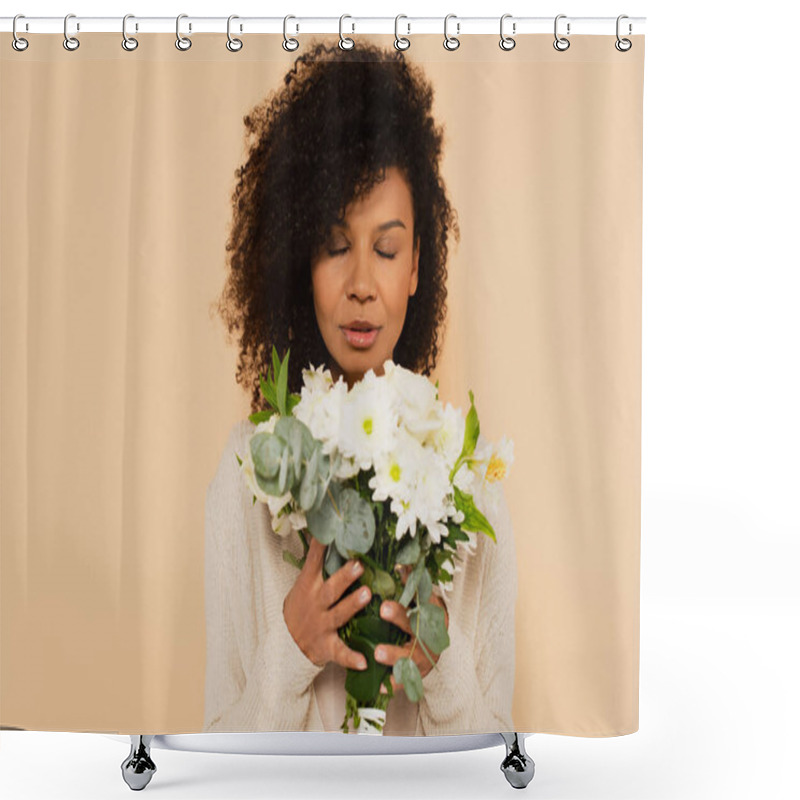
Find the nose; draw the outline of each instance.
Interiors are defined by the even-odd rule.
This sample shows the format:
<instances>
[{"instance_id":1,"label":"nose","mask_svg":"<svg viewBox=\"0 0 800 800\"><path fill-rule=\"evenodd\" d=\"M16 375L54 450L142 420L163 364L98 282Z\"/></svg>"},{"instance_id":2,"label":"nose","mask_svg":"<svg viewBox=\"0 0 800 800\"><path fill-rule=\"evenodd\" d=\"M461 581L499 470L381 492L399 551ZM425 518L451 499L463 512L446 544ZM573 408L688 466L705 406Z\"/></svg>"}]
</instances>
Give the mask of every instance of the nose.
<instances>
[{"instance_id":1,"label":"nose","mask_svg":"<svg viewBox=\"0 0 800 800\"><path fill-rule=\"evenodd\" d=\"M354 252L351 269L346 288L348 299L357 299L361 301L374 298L376 294L376 285L374 272L369 253L363 252L363 248L356 248Z\"/></svg>"}]
</instances>

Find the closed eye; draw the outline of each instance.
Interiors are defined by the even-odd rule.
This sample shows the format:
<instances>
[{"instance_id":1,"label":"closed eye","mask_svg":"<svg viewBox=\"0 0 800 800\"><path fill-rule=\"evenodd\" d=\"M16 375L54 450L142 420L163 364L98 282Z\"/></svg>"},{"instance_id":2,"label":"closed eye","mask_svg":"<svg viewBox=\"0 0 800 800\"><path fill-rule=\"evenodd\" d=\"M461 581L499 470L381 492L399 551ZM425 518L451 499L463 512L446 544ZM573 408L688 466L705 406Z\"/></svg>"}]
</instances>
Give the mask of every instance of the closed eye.
<instances>
[{"instance_id":1,"label":"closed eye","mask_svg":"<svg viewBox=\"0 0 800 800\"><path fill-rule=\"evenodd\" d=\"M390 253L385 253L379 250L375 251L382 257L388 260L392 260L396 257L396 253L388 254ZM335 256L340 255L346 252L348 248L343 248L336 250L328 250L330 256Z\"/></svg>"}]
</instances>

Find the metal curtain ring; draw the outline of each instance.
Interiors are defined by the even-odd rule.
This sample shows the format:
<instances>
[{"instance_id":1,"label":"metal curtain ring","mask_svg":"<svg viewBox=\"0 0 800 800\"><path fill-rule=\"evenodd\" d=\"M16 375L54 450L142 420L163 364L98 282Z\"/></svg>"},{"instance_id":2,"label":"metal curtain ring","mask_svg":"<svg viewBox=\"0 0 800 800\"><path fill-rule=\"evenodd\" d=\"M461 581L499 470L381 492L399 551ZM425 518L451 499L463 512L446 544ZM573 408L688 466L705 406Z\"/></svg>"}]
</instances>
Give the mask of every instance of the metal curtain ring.
<instances>
[{"instance_id":1,"label":"metal curtain ring","mask_svg":"<svg viewBox=\"0 0 800 800\"><path fill-rule=\"evenodd\" d=\"M343 14L340 18L339 23L339 47L343 50L350 50L354 48L355 42L351 37L344 37L342 27L343 29L343 21L346 17L352 19L351 15L347 14ZM353 23L353 32L355 28Z\"/></svg>"},{"instance_id":2,"label":"metal curtain ring","mask_svg":"<svg viewBox=\"0 0 800 800\"><path fill-rule=\"evenodd\" d=\"M67 31L68 19L76 17L76 15L72 13L65 15L64 22L64 39L63 44L64 48L70 51L74 51L79 47L80 43L76 37L72 37L68 35ZM77 29L79 30L79 25Z\"/></svg>"},{"instance_id":3,"label":"metal curtain ring","mask_svg":"<svg viewBox=\"0 0 800 800\"><path fill-rule=\"evenodd\" d=\"M287 15L284 17L283 30L283 34L284 40L282 45L285 50L290 52L296 50L299 46L299 41L295 38L289 37L287 34L287 23L289 19L296 19L296 17L292 15Z\"/></svg>"},{"instance_id":4,"label":"metal curtain ring","mask_svg":"<svg viewBox=\"0 0 800 800\"><path fill-rule=\"evenodd\" d=\"M123 36L121 44L122 48L127 51L134 51L138 46L138 40L133 37L129 37L126 32L126 25L128 18L133 18L134 14L127 14L123 17L122 28L122 36Z\"/></svg>"},{"instance_id":5,"label":"metal curtain ring","mask_svg":"<svg viewBox=\"0 0 800 800\"><path fill-rule=\"evenodd\" d=\"M555 35L554 45L555 49L562 52L568 49L570 45L569 40L563 37L559 37L558 30L558 20L561 18L565 18L568 16L564 14L560 14L555 17L554 26L554 37ZM570 23L567 21L567 36L570 32Z\"/></svg>"},{"instance_id":6,"label":"metal curtain ring","mask_svg":"<svg viewBox=\"0 0 800 800\"><path fill-rule=\"evenodd\" d=\"M455 13L447 14L444 20L444 36L443 47L449 51L456 51L460 45L460 41L457 37L460 31L460 22L456 23L456 37L450 37L447 31L447 27L449 19L457 16Z\"/></svg>"},{"instance_id":7,"label":"metal curtain ring","mask_svg":"<svg viewBox=\"0 0 800 800\"><path fill-rule=\"evenodd\" d=\"M624 18L630 18L626 15L618 15L616 22L616 39L615 46L618 51L625 52L631 49L632 45L631 40L626 38L622 39L620 37L620 20ZM629 23L629 34L631 31L631 27Z\"/></svg>"},{"instance_id":8,"label":"metal curtain ring","mask_svg":"<svg viewBox=\"0 0 800 800\"><path fill-rule=\"evenodd\" d=\"M512 37L504 35L503 26L505 19L514 15L508 13L503 15L500 20L500 38L499 45L502 50L507 51L512 50L515 46L516 42ZM512 23L512 33L516 33L516 28L515 23Z\"/></svg>"},{"instance_id":9,"label":"metal curtain ring","mask_svg":"<svg viewBox=\"0 0 800 800\"><path fill-rule=\"evenodd\" d=\"M26 18L21 13L14 16L12 24L12 32L13 36L12 41L12 47L16 50L21 52L28 48L29 41L18 36L16 30L17 20L20 18Z\"/></svg>"},{"instance_id":10,"label":"metal curtain ring","mask_svg":"<svg viewBox=\"0 0 800 800\"><path fill-rule=\"evenodd\" d=\"M404 51L408 49L411 43L409 39L404 37L399 37L398 24L401 17L407 19L407 15L401 14L396 16L395 21L395 36L394 47L399 51ZM407 23L408 32L410 35L410 23Z\"/></svg>"},{"instance_id":11,"label":"metal curtain ring","mask_svg":"<svg viewBox=\"0 0 800 800\"><path fill-rule=\"evenodd\" d=\"M190 38L182 36L180 32L180 19L188 17L188 14L183 13L178 15L176 19L176 40L175 44L177 49L184 51L188 50L191 46L192 42ZM191 22L188 29L191 31Z\"/></svg>"},{"instance_id":12,"label":"metal curtain ring","mask_svg":"<svg viewBox=\"0 0 800 800\"><path fill-rule=\"evenodd\" d=\"M243 46L242 40L237 38L232 38L231 33L231 20L235 18L239 20L239 15L229 15L227 23L227 39L226 46L229 51L233 52L237 52L241 50Z\"/></svg>"}]
</instances>

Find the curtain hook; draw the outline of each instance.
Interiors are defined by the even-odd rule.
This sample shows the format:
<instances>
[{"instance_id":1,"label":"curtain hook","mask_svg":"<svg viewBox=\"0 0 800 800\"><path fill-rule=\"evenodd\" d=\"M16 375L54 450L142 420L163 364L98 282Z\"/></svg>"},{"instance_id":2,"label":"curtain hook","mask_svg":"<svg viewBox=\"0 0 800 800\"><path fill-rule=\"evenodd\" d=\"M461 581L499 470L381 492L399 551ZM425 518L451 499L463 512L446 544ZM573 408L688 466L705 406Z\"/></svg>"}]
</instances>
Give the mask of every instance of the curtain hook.
<instances>
[{"instance_id":1,"label":"curtain hook","mask_svg":"<svg viewBox=\"0 0 800 800\"><path fill-rule=\"evenodd\" d=\"M632 45L631 40L626 38L622 39L620 37L620 22L623 18L628 19L628 15L618 15L616 22L616 39L615 46L618 51L625 52L631 49ZM632 27L629 22L629 35L632 31ZM624 46L623 43L627 43Z\"/></svg>"},{"instance_id":2,"label":"curtain hook","mask_svg":"<svg viewBox=\"0 0 800 800\"><path fill-rule=\"evenodd\" d=\"M444 20L444 36L443 47L449 51L456 51L460 45L460 41L457 37L460 31L460 22L456 23L456 37L450 37L447 31L447 27L449 19L457 16L455 13L447 14Z\"/></svg>"},{"instance_id":3,"label":"curtain hook","mask_svg":"<svg viewBox=\"0 0 800 800\"><path fill-rule=\"evenodd\" d=\"M344 14L340 16L339 27L339 47L343 50L350 50L354 48L355 42L351 37L344 37L342 29L343 25L343 19L348 18L353 19L349 14ZM353 22L352 26L352 30L354 33L355 26Z\"/></svg>"},{"instance_id":4,"label":"curtain hook","mask_svg":"<svg viewBox=\"0 0 800 800\"><path fill-rule=\"evenodd\" d=\"M296 50L299 46L299 41L295 38L289 37L287 34L287 23L289 19L296 19L296 17L292 15L287 15L284 17L283 30L283 34L284 40L282 45L285 50L290 52Z\"/></svg>"},{"instance_id":5,"label":"curtain hook","mask_svg":"<svg viewBox=\"0 0 800 800\"><path fill-rule=\"evenodd\" d=\"M12 24L12 32L13 36L12 41L12 47L16 50L21 52L27 49L29 42L24 38L19 37L16 31L17 19L22 18L26 18L21 13L14 16Z\"/></svg>"},{"instance_id":6,"label":"curtain hook","mask_svg":"<svg viewBox=\"0 0 800 800\"><path fill-rule=\"evenodd\" d=\"M512 37L504 35L503 28L504 20L509 17L513 17L511 13L503 14L500 20L500 40L499 45L502 50L507 51L512 50L515 46L516 42ZM516 33L515 21L512 25L512 34Z\"/></svg>"},{"instance_id":7,"label":"curtain hook","mask_svg":"<svg viewBox=\"0 0 800 800\"><path fill-rule=\"evenodd\" d=\"M176 48L182 51L186 51L191 47L192 43L190 38L182 36L180 32L180 19L188 17L188 14L183 13L178 15L176 21L176 40L175 44ZM189 25L189 30L191 33L191 22Z\"/></svg>"},{"instance_id":8,"label":"curtain hook","mask_svg":"<svg viewBox=\"0 0 800 800\"><path fill-rule=\"evenodd\" d=\"M64 48L70 51L76 50L80 44L79 39L68 35L67 31L68 19L77 17L72 13L65 15L64 22L64 39L63 44ZM79 30L79 24L76 24L76 30Z\"/></svg>"},{"instance_id":9,"label":"curtain hook","mask_svg":"<svg viewBox=\"0 0 800 800\"><path fill-rule=\"evenodd\" d=\"M394 45L397 51L406 51L410 46L410 40L407 38L399 36L398 25L400 18L404 18L407 19L407 15L400 14L395 17L395 38ZM407 23L408 32L410 35L410 23Z\"/></svg>"},{"instance_id":10,"label":"curtain hook","mask_svg":"<svg viewBox=\"0 0 800 800\"><path fill-rule=\"evenodd\" d=\"M554 33L555 37L554 44L555 49L562 52L568 49L570 45L570 41L563 37L559 37L558 30L558 20L561 18L567 18L566 14L560 14L555 17L554 28ZM570 23L567 21L567 36L570 32Z\"/></svg>"},{"instance_id":11,"label":"curtain hook","mask_svg":"<svg viewBox=\"0 0 800 800\"><path fill-rule=\"evenodd\" d=\"M138 40L133 37L129 37L126 32L126 25L128 18L133 18L134 14L127 14L123 17L122 26L122 35L123 37L121 47L127 51L134 51L138 46Z\"/></svg>"},{"instance_id":12,"label":"curtain hook","mask_svg":"<svg viewBox=\"0 0 800 800\"><path fill-rule=\"evenodd\" d=\"M233 52L237 52L241 50L243 46L242 40L237 38L232 38L231 33L231 23L232 19L239 19L239 15L229 15L227 23L227 39L226 46L229 51Z\"/></svg>"}]
</instances>

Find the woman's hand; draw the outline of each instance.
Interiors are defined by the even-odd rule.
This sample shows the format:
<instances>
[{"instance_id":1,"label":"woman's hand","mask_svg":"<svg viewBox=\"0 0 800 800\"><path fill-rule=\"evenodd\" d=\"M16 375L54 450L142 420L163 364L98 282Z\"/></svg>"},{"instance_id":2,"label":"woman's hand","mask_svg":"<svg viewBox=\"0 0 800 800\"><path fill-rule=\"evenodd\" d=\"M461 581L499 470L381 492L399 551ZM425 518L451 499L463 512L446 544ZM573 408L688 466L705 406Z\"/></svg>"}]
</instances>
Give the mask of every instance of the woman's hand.
<instances>
[{"instance_id":1,"label":"woman's hand","mask_svg":"<svg viewBox=\"0 0 800 800\"><path fill-rule=\"evenodd\" d=\"M434 658L433 663L429 660L418 640L415 644L415 634L409 621L406 608L401 604L395 601L385 600L381 605L380 613L382 618L396 625L411 636L411 640L402 646L382 643L375 649L375 660L379 663L393 666L398 659L410 656L417 666L422 677L430 672L440 656L429 650ZM428 602L441 607L445 613L445 625L449 630L449 615L445 605L441 598L432 593ZM412 568L408 566L400 566L402 584L405 585ZM403 685L397 683L392 674L390 678L393 692ZM380 694L388 694L385 685L381 684Z\"/></svg>"},{"instance_id":2,"label":"woman's hand","mask_svg":"<svg viewBox=\"0 0 800 800\"><path fill-rule=\"evenodd\" d=\"M349 586L363 573L363 565L356 560L349 561L327 579L323 579L322 570L325 546L312 536L305 562L292 588L284 599L283 612L287 627L301 651L317 666L323 666L329 661L334 661L348 669L366 669L367 663L362 654L347 647L338 634L338 630L368 603L371 597L371 590L365 586L340 599ZM354 565L359 568L353 572Z\"/></svg>"}]
</instances>

